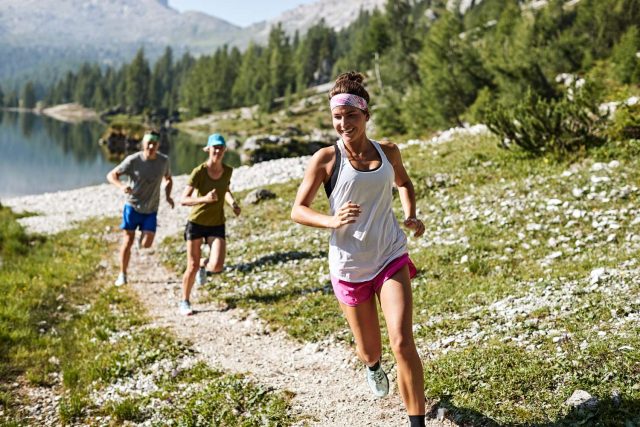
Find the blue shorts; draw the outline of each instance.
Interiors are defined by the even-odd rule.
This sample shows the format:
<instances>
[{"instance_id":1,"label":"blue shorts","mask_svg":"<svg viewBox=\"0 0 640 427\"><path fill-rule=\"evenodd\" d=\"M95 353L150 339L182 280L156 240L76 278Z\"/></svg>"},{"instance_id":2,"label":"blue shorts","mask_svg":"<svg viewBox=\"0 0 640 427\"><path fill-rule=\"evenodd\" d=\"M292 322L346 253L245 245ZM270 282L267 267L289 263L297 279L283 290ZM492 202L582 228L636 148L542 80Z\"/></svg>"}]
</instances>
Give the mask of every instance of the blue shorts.
<instances>
[{"instance_id":1,"label":"blue shorts","mask_svg":"<svg viewBox=\"0 0 640 427\"><path fill-rule=\"evenodd\" d=\"M130 204L125 204L123 212L123 218L120 229L134 231L139 227L141 231L146 232L144 231L155 233L157 226L157 212L148 214L138 213Z\"/></svg>"}]
</instances>

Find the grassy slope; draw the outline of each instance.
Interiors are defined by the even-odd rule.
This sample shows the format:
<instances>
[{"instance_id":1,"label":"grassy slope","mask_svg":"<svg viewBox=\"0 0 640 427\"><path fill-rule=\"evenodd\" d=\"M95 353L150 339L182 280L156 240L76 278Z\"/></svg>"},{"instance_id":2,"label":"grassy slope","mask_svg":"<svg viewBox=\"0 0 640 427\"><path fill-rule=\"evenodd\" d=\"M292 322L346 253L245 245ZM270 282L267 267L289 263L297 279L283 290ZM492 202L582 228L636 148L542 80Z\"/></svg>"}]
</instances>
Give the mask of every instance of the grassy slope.
<instances>
[{"instance_id":1,"label":"grassy slope","mask_svg":"<svg viewBox=\"0 0 640 427\"><path fill-rule=\"evenodd\" d=\"M411 254L422 273L414 282L416 338L424 359L427 395L441 399L459 419L488 424L571 424L582 420L609 426L631 421L640 424L640 342L639 333L640 289L636 259L640 248L637 216L639 166L637 142L609 146L571 165L529 158L497 148L496 140L490 137L462 138L438 147L411 146L402 152L418 193L418 207L428 227L424 239L410 241ZM242 217L229 223L229 270L208 284L213 296L229 304L256 309L275 328L282 328L299 340L351 339L330 289L326 259L328 232L294 225L288 218L297 183L268 187L279 196L258 206L245 206ZM571 413L563 403L577 389L585 389L602 401L595 412ZM183 242L178 238L168 242L166 258L178 271L184 267ZM601 276L598 283L589 281L592 270L603 267L615 270ZM319 195L315 205L322 210L328 209L324 195ZM592 163L619 160L620 164L600 168ZM623 399L610 398L618 390Z\"/></svg>"},{"instance_id":2,"label":"grassy slope","mask_svg":"<svg viewBox=\"0 0 640 427\"><path fill-rule=\"evenodd\" d=\"M94 222L48 238L27 236L9 210L0 208L0 250L3 260L0 270L0 360L0 425L25 425L23 406L27 402L12 384L17 381L33 386L53 387L63 395L59 408L60 419L65 423L94 424L149 420L154 425L178 424L186 426L209 425L288 425L292 421L287 414L287 396L274 393L249 382L240 375L226 375L201 363L187 344L178 341L164 329L151 327L134 295L126 288L116 289L111 284L113 274L108 262L100 261L105 255L109 260L118 237L104 227L114 221Z\"/></svg>"}]
</instances>

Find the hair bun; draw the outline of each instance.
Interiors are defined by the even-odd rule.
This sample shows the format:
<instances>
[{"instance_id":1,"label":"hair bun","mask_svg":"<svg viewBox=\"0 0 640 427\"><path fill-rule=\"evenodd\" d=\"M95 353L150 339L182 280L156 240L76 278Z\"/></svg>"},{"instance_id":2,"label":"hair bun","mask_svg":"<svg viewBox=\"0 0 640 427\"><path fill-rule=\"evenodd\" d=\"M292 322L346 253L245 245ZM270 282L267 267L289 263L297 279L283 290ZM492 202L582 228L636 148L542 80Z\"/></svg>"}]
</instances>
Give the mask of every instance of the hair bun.
<instances>
[{"instance_id":1,"label":"hair bun","mask_svg":"<svg viewBox=\"0 0 640 427\"><path fill-rule=\"evenodd\" d=\"M353 81L362 84L364 80L364 76L360 73L355 71L349 71L338 76L336 80L336 85L338 82L347 81Z\"/></svg>"}]
</instances>

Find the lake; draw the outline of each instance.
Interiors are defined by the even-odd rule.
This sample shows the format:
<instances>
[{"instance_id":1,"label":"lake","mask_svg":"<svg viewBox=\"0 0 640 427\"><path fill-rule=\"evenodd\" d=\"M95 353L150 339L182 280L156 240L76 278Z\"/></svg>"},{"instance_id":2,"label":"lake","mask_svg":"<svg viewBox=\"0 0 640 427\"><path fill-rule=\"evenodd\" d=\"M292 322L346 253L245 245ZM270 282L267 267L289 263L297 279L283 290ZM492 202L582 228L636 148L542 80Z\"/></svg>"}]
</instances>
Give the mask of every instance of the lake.
<instances>
[{"instance_id":1,"label":"lake","mask_svg":"<svg viewBox=\"0 0 640 427\"><path fill-rule=\"evenodd\" d=\"M4 198L78 188L107 182L105 176L118 162L118 158L111 159L106 149L97 143L105 129L105 125L95 122L86 122L78 124L65 123L47 117L29 113L0 112L0 199ZM173 175L188 173L198 164L206 160L207 156L201 149L202 144L196 144L190 135L178 132L169 136L169 146L160 149L170 156ZM235 166L234 161L226 161Z\"/></svg>"}]
</instances>

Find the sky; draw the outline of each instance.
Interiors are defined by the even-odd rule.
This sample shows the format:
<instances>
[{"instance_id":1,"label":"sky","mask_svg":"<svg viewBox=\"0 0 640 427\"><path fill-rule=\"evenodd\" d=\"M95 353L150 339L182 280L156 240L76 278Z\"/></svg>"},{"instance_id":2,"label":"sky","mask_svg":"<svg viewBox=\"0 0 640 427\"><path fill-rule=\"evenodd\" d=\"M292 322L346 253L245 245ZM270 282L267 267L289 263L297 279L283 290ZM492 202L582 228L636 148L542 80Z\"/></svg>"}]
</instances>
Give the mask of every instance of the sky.
<instances>
[{"instance_id":1,"label":"sky","mask_svg":"<svg viewBox=\"0 0 640 427\"><path fill-rule=\"evenodd\" d=\"M168 0L171 7L180 11L191 10L200 11L243 27L259 21L266 20L277 17L281 13L300 5L310 3L316 0L235 0L231 1L227 0Z\"/></svg>"}]
</instances>

